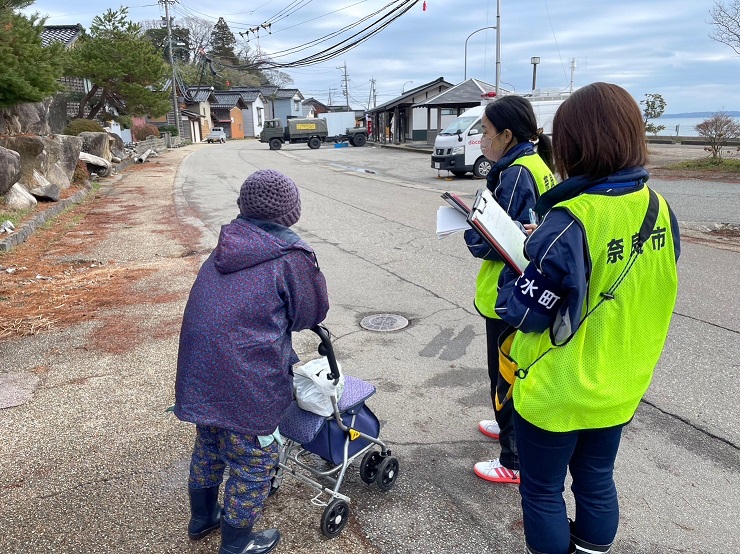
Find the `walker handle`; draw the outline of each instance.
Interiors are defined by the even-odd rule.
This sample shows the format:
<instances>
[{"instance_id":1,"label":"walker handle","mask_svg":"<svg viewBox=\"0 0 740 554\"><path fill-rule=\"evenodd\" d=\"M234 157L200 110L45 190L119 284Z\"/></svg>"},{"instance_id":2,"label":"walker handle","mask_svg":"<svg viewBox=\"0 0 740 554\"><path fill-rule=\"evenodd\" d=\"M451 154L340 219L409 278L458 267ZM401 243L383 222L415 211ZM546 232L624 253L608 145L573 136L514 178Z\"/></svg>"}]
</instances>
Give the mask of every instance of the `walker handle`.
<instances>
[{"instance_id":1,"label":"walker handle","mask_svg":"<svg viewBox=\"0 0 740 554\"><path fill-rule=\"evenodd\" d=\"M331 372L327 378L334 380L334 385L337 385L339 380L340 374L336 359L330 339L329 331L324 325L317 325L310 330L318 335L321 340L321 342L318 347L318 353L323 356L327 357Z\"/></svg>"}]
</instances>

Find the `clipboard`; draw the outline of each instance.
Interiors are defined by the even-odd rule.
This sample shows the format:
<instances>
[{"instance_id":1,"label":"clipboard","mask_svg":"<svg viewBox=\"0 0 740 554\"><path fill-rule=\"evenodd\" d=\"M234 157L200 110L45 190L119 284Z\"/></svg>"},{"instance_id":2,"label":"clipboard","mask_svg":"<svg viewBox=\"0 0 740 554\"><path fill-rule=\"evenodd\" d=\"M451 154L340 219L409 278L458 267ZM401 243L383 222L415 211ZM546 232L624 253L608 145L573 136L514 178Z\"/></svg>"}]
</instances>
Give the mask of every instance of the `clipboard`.
<instances>
[{"instance_id":1,"label":"clipboard","mask_svg":"<svg viewBox=\"0 0 740 554\"><path fill-rule=\"evenodd\" d=\"M454 193L446 192L441 195L441 196L448 204L459 212L467 218L471 211L467 204L456 195Z\"/></svg>"},{"instance_id":2,"label":"clipboard","mask_svg":"<svg viewBox=\"0 0 740 554\"><path fill-rule=\"evenodd\" d=\"M501 206L497 203L488 189L484 188L478 191L474 204L468 215L468 222L481 236L488 244L498 252L504 262L521 276L529 262L524 254L524 244L527 237Z\"/></svg>"}]
</instances>

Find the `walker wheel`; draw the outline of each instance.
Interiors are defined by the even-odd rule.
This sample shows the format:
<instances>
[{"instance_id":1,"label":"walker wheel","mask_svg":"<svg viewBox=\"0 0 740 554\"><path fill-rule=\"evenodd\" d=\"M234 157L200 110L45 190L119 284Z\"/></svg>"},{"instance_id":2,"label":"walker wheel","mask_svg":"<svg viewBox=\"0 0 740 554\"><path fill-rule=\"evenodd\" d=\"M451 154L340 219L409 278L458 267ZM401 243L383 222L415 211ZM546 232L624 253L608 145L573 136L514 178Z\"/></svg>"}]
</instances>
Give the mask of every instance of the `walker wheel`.
<instances>
[{"instance_id":1,"label":"walker wheel","mask_svg":"<svg viewBox=\"0 0 740 554\"><path fill-rule=\"evenodd\" d=\"M399 462L394 456L388 456L381 462L377 469L377 473L375 481L378 486L382 491L386 491L392 488L398 476L399 470Z\"/></svg>"},{"instance_id":2,"label":"walker wheel","mask_svg":"<svg viewBox=\"0 0 740 554\"><path fill-rule=\"evenodd\" d=\"M347 502L341 499L335 498L327 505L322 515L321 524L321 533L328 538L334 538L338 536L347 524L349 516L349 506Z\"/></svg>"},{"instance_id":3,"label":"walker wheel","mask_svg":"<svg viewBox=\"0 0 740 554\"><path fill-rule=\"evenodd\" d=\"M360 469L360 476L363 481L368 484L372 484L375 482L378 472L378 467L383 459L380 453L371 449L364 456L361 462Z\"/></svg>"}]
</instances>

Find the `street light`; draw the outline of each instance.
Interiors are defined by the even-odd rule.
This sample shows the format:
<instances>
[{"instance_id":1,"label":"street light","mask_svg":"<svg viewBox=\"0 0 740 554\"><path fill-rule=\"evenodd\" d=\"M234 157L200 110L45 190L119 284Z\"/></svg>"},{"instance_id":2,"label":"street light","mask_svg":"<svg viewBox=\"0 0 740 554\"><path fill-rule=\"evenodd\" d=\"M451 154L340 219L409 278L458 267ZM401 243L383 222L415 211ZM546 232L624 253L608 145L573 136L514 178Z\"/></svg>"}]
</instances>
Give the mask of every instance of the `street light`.
<instances>
[{"instance_id":1,"label":"street light","mask_svg":"<svg viewBox=\"0 0 740 554\"><path fill-rule=\"evenodd\" d=\"M467 44L468 40L473 34L486 29L495 29L497 32L496 36L497 40L496 45L496 68L495 91L497 96L499 94L500 86L500 71L501 49L501 45L500 38L501 40L500 29L501 25L500 20L500 0L497 0L497 7L496 26L491 26L482 28L475 31L468 36L465 42L465 63L464 80L467 80Z\"/></svg>"},{"instance_id":2,"label":"street light","mask_svg":"<svg viewBox=\"0 0 740 554\"><path fill-rule=\"evenodd\" d=\"M534 94L534 92L536 88L536 80L537 66L540 62L540 57L531 57L531 63L533 66L533 71L532 90Z\"/></svg>"},{"instance_id":3,"label":"street light","mask_svg":"<svg viewBox=\"0 0 740 554\"><path fill-rule=\"evenodd\" d=\"M489 27L484 27L477 30L473 32L466 38L465 45L464 69L464 80L467 80L467 48L468 40L475 34L481 31L488 29L497 29L497 26L487 26Z\"/></svg>"},{"instance_id":4,"label":"street light","mask_svg":"<svg viewBox=\"0 0 740 554\"><path fill-rule=\"evenodd\" d=\"M404 94L405 85L410 83L414 83L413 82L412 80L408 80L410 81L407 81L403 84L402 89L402 93L400 94Z\"/></svg>"}]
</instances>

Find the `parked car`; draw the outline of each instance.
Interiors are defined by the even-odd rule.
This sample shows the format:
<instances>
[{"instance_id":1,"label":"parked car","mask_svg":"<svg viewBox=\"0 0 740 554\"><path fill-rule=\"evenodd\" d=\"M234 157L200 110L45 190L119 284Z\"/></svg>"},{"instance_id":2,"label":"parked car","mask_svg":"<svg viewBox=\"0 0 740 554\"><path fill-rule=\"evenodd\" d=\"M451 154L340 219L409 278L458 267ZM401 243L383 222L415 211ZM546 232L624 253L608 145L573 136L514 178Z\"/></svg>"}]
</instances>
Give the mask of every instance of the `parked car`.
<instances>
[{"instance_id":1,"label":"parked car","mask_svg":"<svg viewBox=\"0 0 740 554\"><path fill-rule=\"evenodd\" d=\"M213 127L208 135L207 135L205 140L209 143L217 142L222 143L226 143L226 134L223 127Z\"/></svg>"}]
</instances>

